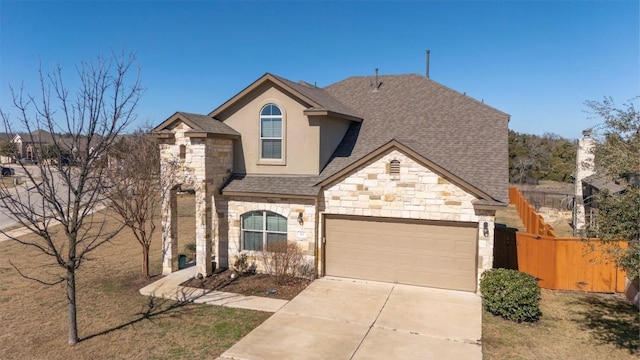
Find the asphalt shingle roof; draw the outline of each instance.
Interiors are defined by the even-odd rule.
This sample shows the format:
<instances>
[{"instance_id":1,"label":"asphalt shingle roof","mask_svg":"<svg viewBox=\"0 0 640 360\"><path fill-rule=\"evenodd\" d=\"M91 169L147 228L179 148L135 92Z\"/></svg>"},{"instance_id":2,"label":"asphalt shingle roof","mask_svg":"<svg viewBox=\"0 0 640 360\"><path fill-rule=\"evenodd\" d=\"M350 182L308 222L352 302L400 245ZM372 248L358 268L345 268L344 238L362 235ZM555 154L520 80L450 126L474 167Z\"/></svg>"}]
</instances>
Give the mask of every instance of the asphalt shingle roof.
<instances>
[{"instance_id":1,"label":"asphalt shingle roof","mask_svg":"<svg viewBox=\"0 0 640 360\"><path fill-rule=\"evenodd\" d=\"M585 178L581 181L590 185L595 188L601 191L606 190L610 193L614 194L619 193L625 190L625 187L620 185L615 182L611 180L606 176L602 174L596 173Z\"/></svg>"},{"instance_id":2,"label":"asphalt shingle roof","mask_svg":"<svg viewBox=\"0 0 640 360\"><path fill-rule=\"evenodd\" d=\"M319 187L314 185L317 183L317 177L269 176L265 175L235 175L224 188L224 192L255 193L274 195L283 195L284 197L293 195L302 196L316 196L319 191Z\"/></svg>"},{"instance_id":3,"label":"asphalt shingle roof","mask_svg":"<svg viewBox=\"0 0 640 360\"><path fill-rule=\"evenodd\" d=\"M395 140L410 148L428 160L440 166L459 178L491 196L495 201L508 202L508 115L418 74L378 76L380 86L374 91L374 76L349 78L321 89L308 85L296 83L273 75L288 86L329 110L362 118L362 123L352 122L344 138L319 176L311 177L263 176L251 175L231 180L223 191L279 194L284 191L292 195L316 195L319 190L318 183L328 178L389 142Z\"/></svg>"},{"instance_id":4,"label":"asphalt shingle roof","mask_svg":"<svg viewBox=\"0 0 640 360\"><path fill-rule=\"evenodd\" d=\"M322 172L320 178L326 178L394 139L408 147L472 185L492 196L495 200L508 202L508 115L420 75L419 74L378 76L381 85L375 92L372 86L373 77L352 77L329 86L325 90L347 106L362 114L364 120L359 124L352 124L331 160Z\"/></svg>"},{"instance_id":5,"label":"asphalt shingle roof","mask_svg":"<svg viewBox=\"0 0 640 360\"><path fill-rule=\"evenodd\" d=\"M200 127L199 131L200 130L210 133L226 135L240 136L240 134L235 130L221 121L214 119L206 115L182 112L176 112L178 114L199 127Z\"/></svg>"},{"instance_id":6,"label":"asphalt shingle roof","mask_svg":"<svg viewBox=\"0 0 640 360\"><path fill-rule=\"evenodd\" d=\"M335 98L328 94L326 90L322 88L318 88L312 85L297 83L273 74L270 75L286 84L286 85L315 102L321 106L319 109L326 110L359 118L363 117L359 113L353 110L339 101Z\"/></svg>"}]
</instances>

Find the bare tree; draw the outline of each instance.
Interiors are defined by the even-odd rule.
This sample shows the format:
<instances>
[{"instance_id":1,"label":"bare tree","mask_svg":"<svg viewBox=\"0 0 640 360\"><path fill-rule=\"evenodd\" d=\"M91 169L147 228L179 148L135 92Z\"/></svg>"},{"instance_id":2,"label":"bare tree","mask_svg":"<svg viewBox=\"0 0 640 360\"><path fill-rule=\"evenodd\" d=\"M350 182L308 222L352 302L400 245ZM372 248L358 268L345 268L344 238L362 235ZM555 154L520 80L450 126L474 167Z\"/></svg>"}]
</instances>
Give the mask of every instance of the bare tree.
<instances>
[{"instance_id":1,"label":"bare tree","mask_svg":"<svg viewBox=\"0 0 640 360\"><path fill-rule=\"evenodd\" d=\"M131 229L137 241L142 246L142 275L149 278L149 251L156 226L154 219L161 207L163 192L168 189L163 182L168 181L160 177L160 153L157 141L147 131L139 130L133 134L121 137L110 155L109 176L113 183L109 191L109 206L118 214L120 219L125 226Z\"/></svg>"},{"instance_id":2,"label":"bare tree","mask_svg":"<svg viewBox=\"0 0 640 360\"><path fill-rule=\"evenodd\" d=\"M77 68L78 87L73 95L63 81L63 71L59 65L49 74L40 73L40 91L37 96L11 89L16 116L0 110L0 115L9 133L22 129L36 156L45 153L45 145L49 156L60 159L65 154L71 154L72 159L66 161L40 160L36 166L21 165L26 178L23 186L0 186L0 207L22 226L38 236L18 238L6 233L12 240L37 250L51 259L51 264L60 268L61 272L50 274L41 269L32 275L13 266L24 277L49 285L65 283L68 309L68 342L72 345L78 342L76 287L76 272L93 251L113 238L122 227L108 228L105 224L108 215L97 211L104 205L105 197L107 155L117 138L136 117L135 110L142 92L138 69L132 69L135 63L135 55L122 53L81 63ZM45 140L46 132L52 135ZM72 166L65 165L70 161Z\"/></svg>"}]
</instances>

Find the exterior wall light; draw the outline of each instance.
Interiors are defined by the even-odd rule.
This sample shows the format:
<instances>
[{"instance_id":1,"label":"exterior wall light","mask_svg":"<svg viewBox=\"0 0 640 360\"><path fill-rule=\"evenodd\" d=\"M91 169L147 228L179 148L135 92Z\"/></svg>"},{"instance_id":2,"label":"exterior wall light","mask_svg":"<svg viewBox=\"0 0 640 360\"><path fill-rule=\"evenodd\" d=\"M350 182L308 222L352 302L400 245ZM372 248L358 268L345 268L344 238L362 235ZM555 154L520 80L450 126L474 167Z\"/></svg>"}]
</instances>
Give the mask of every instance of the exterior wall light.
<instances>
[{"instance_id":1,"label":"exterior wall light","mask_svg":"<svg viewBox=\"0 0 640 360\"><path fill-rule=\"evenodd\" d=\"M303 225L304 223L303 217L303 213L301 212L299 212L298 215L297 220L300 225Z\"/></svg>"},{"instance_id":2,"label":"exterior wall light","mask_svg":"<svg viewBox=\"0 0 640 360\"><path fill-rule=\"evenodd\" d=\"M484 237L489 237L489 233L488 222L485 221L483 224L483 231Z\"/></svg>"}]
</instances>

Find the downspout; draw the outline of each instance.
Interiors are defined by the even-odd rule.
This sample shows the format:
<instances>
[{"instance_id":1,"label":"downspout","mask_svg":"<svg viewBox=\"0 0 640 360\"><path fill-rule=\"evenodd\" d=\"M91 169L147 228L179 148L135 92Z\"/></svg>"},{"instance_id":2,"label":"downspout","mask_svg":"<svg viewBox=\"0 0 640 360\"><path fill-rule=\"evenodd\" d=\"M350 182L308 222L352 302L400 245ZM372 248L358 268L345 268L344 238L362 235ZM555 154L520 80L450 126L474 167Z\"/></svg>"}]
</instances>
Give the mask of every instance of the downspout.
<instances>
[{"instance_id":1,"label":"downspout","mask_svg":"<svg viewBox=\"0 0 640 360\"><path fill-rule=\"evenodd\" d=\"M320 262L319 257L321 254L319 247L322 243L320 227L321 226L320 221L320 210L319 206L320 202L320 197L322 193L322 187L315 199L315 203L314 205L316 210L315 213L316 237L316 244L314 248L314 259L315 279L319 278L320 270L319 266Z\"/></svg>"}]
</instances>

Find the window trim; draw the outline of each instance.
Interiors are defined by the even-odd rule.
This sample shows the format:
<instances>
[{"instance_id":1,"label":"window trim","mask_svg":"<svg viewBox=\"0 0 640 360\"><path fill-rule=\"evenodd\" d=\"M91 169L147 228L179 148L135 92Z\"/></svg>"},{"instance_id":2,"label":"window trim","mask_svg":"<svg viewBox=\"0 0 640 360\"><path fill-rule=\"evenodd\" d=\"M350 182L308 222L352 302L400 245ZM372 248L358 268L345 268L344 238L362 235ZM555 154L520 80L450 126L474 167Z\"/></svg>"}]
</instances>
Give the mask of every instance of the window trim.
<instances>
[{"instance_id":1,"label":"window trim","mask_svg":"<svg viewBox=\"0 0 640 360\"><path fill-rule=\"evenodd\" d=\"M258 154L259 154L257 163L260 165L286 165L286 114L282 106L278 104L273 100L269 100L260 107L258 119ZM280 118L281 122L281 128L280 137L262 137L262 118ZM281 158L263 158L262 149L263 140L270 140L268 139L280 140L280 146ZM270 105L274 106L280 110L281 114L280 116L274 115L261 115L265 108Z\"/></svg>"},{"instance_id":2,"label":"window trim","mask_svg":"<svg viewBox=\"0 0 640 360\"><path fill-rule=\"evenodd\" d=\"M289 242L288 241L288 230L289 226L288 222L288 218L282 215L272 211L266 210L251 210L253 211L248 211L240 215L240 250L243 251L260 252L266 249L268 252L268 245L267 240L268 234L274 234L285 235L285 241ZM262 230L244 229L244 217L255 213L259 213L262 214ZM261 249L247 249L245 245L245 232L258 233L262 233L262 244ZM280 218L284 219L286 227L285 231L275 231L267 230L267 214L271 215L275 215Z\"/></svg>"}]
</instances>

